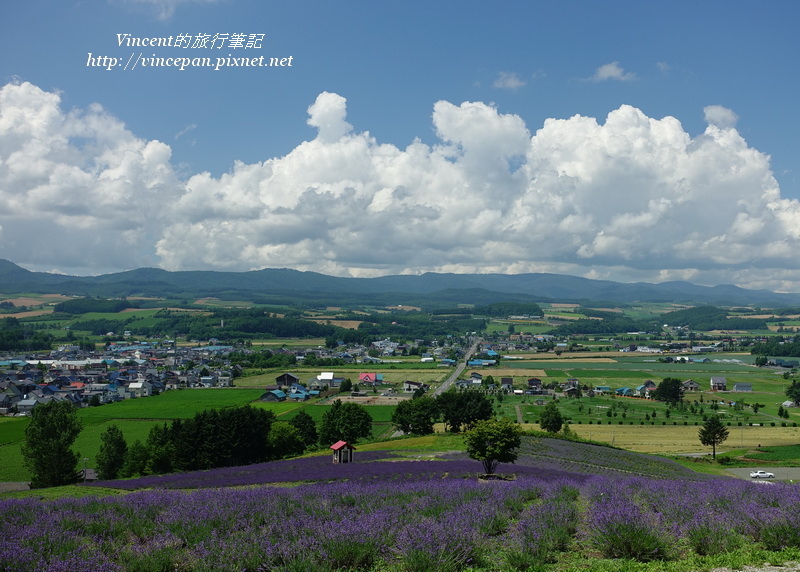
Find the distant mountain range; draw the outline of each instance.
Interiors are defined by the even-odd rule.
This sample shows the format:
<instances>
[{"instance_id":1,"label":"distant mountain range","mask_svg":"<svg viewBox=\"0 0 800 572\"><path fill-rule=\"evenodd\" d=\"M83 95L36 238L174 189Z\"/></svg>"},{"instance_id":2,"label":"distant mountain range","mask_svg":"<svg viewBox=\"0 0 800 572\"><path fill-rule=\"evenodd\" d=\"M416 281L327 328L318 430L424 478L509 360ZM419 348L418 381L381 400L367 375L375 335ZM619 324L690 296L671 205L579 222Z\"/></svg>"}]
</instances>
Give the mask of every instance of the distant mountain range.
<instances>
[{"instance_id":1,"label":"distant mountain range","mask_svg":"<svg viewBox=\"0 0 800 572\"><path fill-rule=\"evenodd\" d=\"M72 276L29 271L7 260L0 259L0 292L9 294L24 293L58 293L67 295L111 297L146 296L182 299L213 297L229 300L247 300L279 304L360 304L407 305L427 307L451 307L456 304L485 304L493 302L568 302L601 303L666 302L721 305L753 305L765 307L800 306L800 294L775 293L767 290L749 290L730 285L707 287L679 281L659 283L622 283L604 280L595 280L566 275L535 273L510 275L500 274L445 274L399 275L374 278L345 278L288 269L267 269L246 272L180 271L175 272L148 268L90 277Z\"/></svg>"}]
</instances>

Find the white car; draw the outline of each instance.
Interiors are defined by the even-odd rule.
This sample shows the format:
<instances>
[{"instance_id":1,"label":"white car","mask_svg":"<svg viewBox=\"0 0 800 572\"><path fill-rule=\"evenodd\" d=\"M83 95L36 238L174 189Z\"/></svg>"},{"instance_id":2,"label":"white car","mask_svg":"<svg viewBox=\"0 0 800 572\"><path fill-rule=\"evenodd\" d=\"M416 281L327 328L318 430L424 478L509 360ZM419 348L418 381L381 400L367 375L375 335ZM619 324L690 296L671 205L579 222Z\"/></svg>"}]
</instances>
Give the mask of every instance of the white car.
<instances>
[{"instance_id":1,"label":"white car","mask_svg":"<svg viewBox=\"0 0 800 572\"><path fill-rule=\"evenodd\" d=\"M750 476L752 478L775 478L775 477L773 473L762 470L759 470L755 471L751 471Z\"/></svg>"}]
</instances>

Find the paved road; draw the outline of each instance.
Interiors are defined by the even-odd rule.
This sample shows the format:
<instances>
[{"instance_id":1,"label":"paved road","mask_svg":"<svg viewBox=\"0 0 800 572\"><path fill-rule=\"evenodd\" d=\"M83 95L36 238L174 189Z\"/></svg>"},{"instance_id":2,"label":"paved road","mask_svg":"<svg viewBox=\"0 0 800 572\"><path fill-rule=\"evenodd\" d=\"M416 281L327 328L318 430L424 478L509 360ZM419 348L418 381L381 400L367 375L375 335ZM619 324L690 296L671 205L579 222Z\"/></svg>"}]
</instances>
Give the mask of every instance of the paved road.
<instances>
[{"instance_id":1,"label":"paved road","mask_svg":"<svg viewBox=\"0 0 800 572\"><path fill-rule=\"evenodd\" d=\"M754 481L765 481L769 482L780 481L792 481L796 482L800 481L800 467L779 467L773 468L760 466L751 468L736 468L726 469L727 472L734 476L745 479L750 479L750 472L754 470L764 470L775 474L775 479L751 479Z\"/></svg>"},{"instance_id":2,"label":"paved road","mask_svg":"<svg viewBox=\"0 0 800 572\"><path fill-rule=\"evenodd\" d=\"M456 368L447 379L432 392L432 396L434 397L448 390L466 368L466 363L476 351L480 340L476 340L470 348L468 349L462 362L458 364Z\"/></svg>"}]
</instances>

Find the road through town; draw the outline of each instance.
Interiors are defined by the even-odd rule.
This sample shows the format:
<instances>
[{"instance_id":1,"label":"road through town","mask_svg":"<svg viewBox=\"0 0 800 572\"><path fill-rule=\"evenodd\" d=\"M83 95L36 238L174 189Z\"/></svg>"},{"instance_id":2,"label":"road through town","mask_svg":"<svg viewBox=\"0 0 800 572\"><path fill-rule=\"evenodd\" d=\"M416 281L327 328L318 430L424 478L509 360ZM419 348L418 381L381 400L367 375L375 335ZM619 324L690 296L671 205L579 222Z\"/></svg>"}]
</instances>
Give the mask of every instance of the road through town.
<instances>
[{"instance_id":1,"label":"road through town","mask_svg":"<svg viewBox=\"0 0 800 572\"><path fill-rule=\"evenodd\" d=\"M434 397L448 390L466 368L467 363L477 350L480 339L476 339L466 352L463 361L458 364L456 368L447 379L432 392L432 396Z\"/></svg>"}]
</instances>

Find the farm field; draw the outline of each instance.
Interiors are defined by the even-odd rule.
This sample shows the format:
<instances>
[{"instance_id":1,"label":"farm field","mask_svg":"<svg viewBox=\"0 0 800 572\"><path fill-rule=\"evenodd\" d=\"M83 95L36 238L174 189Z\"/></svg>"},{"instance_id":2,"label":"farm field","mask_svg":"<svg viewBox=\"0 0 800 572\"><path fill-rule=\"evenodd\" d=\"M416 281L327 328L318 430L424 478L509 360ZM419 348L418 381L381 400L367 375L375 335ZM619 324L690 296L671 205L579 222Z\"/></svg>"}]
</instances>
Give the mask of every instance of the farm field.
<instances>
[{"instance_id":1,"label":"farm field","mask_svg":"<svg viewBox=\"0 0 800 572\"><path fill-rule=\"evenodd\" d=\"M699 426L609 425L581 425L570 425L570 427L581 438L608 443L632 451L660 455L670 455L688 453L711 453L711 449L700 444L698 437ZM800 427L755 427L729 427L729 437L718 449L717 453L735 449L754 449L761 447L792 445L800 442ZM522 425L532 429L539 429L538 425Z\"/></svg>"}]
</instances>

